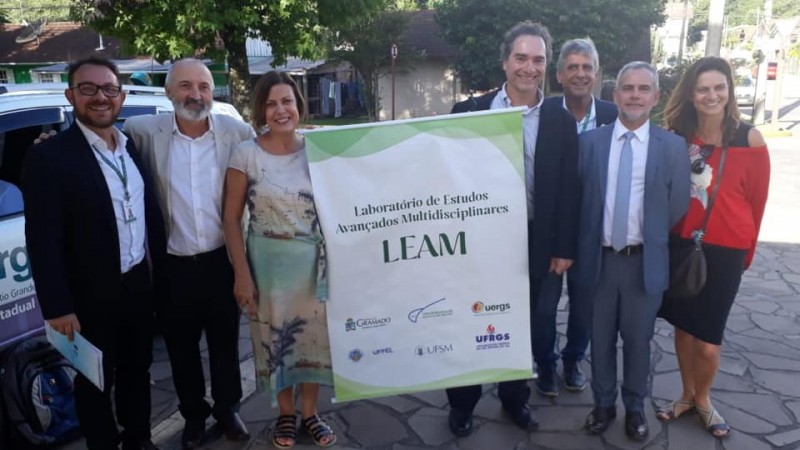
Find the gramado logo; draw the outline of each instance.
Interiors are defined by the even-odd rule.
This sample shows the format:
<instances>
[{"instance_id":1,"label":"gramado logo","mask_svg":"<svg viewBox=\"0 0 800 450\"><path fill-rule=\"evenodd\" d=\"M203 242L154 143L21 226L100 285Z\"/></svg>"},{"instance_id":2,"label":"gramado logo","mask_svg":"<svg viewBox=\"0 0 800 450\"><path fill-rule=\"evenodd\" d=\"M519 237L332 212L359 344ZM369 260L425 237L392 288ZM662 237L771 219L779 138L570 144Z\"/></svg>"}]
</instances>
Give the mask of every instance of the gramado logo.
<instances>
[{"instance_id":1,"label":"gramado logo","mask_svg":"<svg viewBox=\"0 0 800 450\"><path fill-rule=\"evenodd\" d=\"M486 334L479 335L475 336L476 342L478 343L493 342L510 341L510 333L496 333L495 327L491 324L489 324L486 329Z\"/></svg>"},{"instance_id":2,"label":"gramado logo","mask_svg":"<svg viewBox=\"0 0 800 450\"><path fill-rule=\"evenodd\" d=\"M372 318L358 319L348 318L345 323L345 331L354 331L358 329L367 328L373 328L382 327L388 325L391 321L391 317L386 317L382 318Z\"/></svg>"},{"instance_id":3,"label":"gramado logo","mask_svg":"<svg viewBox=\"0 0 800 450\"><path fill-rule=\"evenodd\" d=\"M477 301L472 305L471 309L474 314L497 314L504 313L510 311L511 307L510 303L496 304L487 304L481 301Z\"/></svg>"}]
</instances>

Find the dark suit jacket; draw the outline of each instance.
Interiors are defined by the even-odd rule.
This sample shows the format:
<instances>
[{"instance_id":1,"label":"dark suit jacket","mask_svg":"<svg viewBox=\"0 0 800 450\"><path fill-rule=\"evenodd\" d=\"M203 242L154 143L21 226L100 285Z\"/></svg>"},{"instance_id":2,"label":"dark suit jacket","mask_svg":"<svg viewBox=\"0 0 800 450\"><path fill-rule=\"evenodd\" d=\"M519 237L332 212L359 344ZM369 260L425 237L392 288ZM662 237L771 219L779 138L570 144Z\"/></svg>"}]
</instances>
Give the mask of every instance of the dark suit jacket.
<instances>
[{"instance_id":1,"label":"dark suit jacket","mask_svg":"<svg viewBox=\"0 0 800 450\"><path fill-rule=\"evenodd\" d=\"M577 133L574 118L558 103L545 101L541 108L534 160L534 219L529 225L529 243L530 275L533 279L547 275L551 258L575 259L576 255L579 200L580 191L577 173L578 161L578 148ZM494 91L477 98L471 98L455 104L450 113L458 113L490 109L491 104L498 91Z\"/></svg>"},{"instance_id":2,"label":"dark suit jacket","mask_svg":"<svg viewBox=\"0 0 800 450\"><path fill-rule=\"evenodd\" d=\"M668 232L685 213L689 204L690 170L686 142L678 136L651 124L649 134L648 151L645 172L644 206L642 231L644 242L644 289L651 295L661 295L668 285L669 277ZM580 135L580 174L583 190L580 221L579 258L575 266L576 278L582 287L593 290L599 281L601 271L603 222L608 174L609 156L614 127L609 125Z\"/></svg>"},{"instance_id":3,"label":"dark suit jacket","mask_svg":"<svg viewBox=\"0 0 800 450\"><path fill-rule=\"evenodd\" d=\"M595 128L598 128L604 125L611 124L615 121L618 115L618 108L614 103L599 99L598 97L594 99L596 109L595 114ZM547 97L544 102L547 103L551 102L556 103L563 108L563 104L564 100L563 96Z\"/></svg>"},{"instance_id":4,"label":"dark suit jacket","mask_svg":"<svg viewBox=\"0 0 800 450\"><path fill-rule=\"evenodd\" d=\"M77 124L73 124L69 129L31 148L26 157L23 169L22 187L26 210L26 243L40 306L46 320L72 313L76 314L82 326L101 327L107 318L124 312L118 310L116 302L121 288L119 242L117 227L110 195L104 176L91 148ZM148 223L161 220L148 174L141 172L145 183L145 218ZM142 168L130 139L127 148L137 166ZM164 238L150 235L146 238L150 244Z\"/></svg>"}]
</instances>

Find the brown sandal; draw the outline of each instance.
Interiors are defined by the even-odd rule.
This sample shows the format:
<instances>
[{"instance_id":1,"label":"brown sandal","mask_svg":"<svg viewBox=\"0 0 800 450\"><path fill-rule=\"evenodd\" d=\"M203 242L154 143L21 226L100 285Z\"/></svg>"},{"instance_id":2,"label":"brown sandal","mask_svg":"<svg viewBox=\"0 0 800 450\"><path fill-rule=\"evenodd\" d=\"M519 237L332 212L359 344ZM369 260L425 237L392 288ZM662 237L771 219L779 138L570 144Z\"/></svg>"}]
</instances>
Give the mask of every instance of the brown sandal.
<instances>
[{"instance_id":1,"label":"brown sandal","mask_svg":"<svg viewBox=\"0 0 800 450\"><path fill-rule=\"evenodd\" d=\"M290 449L296 444L297 430L296 422L298 418L294 415L280 415L277 420L272 435L272 442L275 447L281 449ZM279 442L280 440L292 442L288 444Z\"/></svg>"},{"instance_id":2,"label":"brown sandal","mask_svg":"<svg viewBox=\"0 0 800 450\"><path fill-rule=\"evenodd\" d=\"M315 444L321 447L329 447L335 444L337 440L336 436L330 426L317 414L316 414L302 420L302 424L304 428L314 440ZM330 439L326 443L326 438Z\"/></svg>"}]
</instances>

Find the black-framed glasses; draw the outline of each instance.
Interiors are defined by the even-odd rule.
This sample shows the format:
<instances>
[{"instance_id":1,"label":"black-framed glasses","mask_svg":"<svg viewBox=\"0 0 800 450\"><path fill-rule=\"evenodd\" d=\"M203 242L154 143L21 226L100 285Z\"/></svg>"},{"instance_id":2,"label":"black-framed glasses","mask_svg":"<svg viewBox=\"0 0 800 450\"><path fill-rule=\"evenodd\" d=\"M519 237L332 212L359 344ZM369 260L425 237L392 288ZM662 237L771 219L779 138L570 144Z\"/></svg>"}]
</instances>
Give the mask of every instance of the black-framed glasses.
<instances>
[{"instance_id":1,"label":"black-framed glasses","mask_svg":"<svg viewBox=\"0 0 800 450\"><path fill-rule=\"evenodd\" d=\"M69 88L72 89L77 89L81 95L88 96L92 96L96 95L98 91L102 91L105 96L109 98L114 98L120 95L121 90L120 86L108 84L106 85L99 85L89 82L83 82Z\"/></svg>"},{"instance_id":2,"label":"black-framed glasses","mask_svg":"<svg viewBox=\"0 0 800 450\"><path fill-rule=\"evenodd\" d=\"M707 144L700 147L700 157L692 162L691 167L691 171L696 174L702 174L706 166L706 162L709 157L713 154L714 146L715 145Z\"/></svg>"}]
</instances>

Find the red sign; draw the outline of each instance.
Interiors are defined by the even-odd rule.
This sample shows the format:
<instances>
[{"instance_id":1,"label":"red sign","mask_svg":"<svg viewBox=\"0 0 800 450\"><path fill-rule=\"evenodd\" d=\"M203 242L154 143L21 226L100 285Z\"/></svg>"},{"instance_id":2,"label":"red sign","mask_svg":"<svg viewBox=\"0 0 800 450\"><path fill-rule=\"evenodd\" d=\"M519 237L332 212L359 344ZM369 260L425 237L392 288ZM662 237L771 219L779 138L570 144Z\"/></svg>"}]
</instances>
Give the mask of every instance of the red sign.
<instances>
[{"instance_id":1,"label":"red sign","mask_svg":"<svg viewBox=\"0 0 800 450\"><path fill-rule=\"evenodd\" d=\"M767 68L767 80L775 80L777 75L777 62L769 62Z\"/></svg>"}]
</instances>

